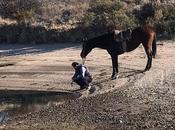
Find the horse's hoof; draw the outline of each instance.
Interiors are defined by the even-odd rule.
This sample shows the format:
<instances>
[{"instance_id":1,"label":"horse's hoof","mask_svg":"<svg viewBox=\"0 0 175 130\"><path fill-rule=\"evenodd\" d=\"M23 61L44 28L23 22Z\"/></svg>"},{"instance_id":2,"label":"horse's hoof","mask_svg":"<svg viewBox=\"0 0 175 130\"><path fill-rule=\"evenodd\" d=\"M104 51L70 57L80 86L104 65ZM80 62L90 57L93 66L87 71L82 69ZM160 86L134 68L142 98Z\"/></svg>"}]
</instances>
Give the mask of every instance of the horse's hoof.
<instances>
[{"instance_id":1,"label":"horse's hoof","mask_svg":"<svg viewBox=\"0 0 175 130\"><path fill-rule=\"evenodd\" d=\"M114 76L111 76L111 80L114 80L118 78L120 76L118 74Z\"/></svg>"},{"instance_id":2,"label":"horse's hoof","mask_svg":"<svg viewBox=\"0 0 175 130\"><path fill-rule=\"evenodd\" d=\"M157 55L153 55L153 58L157 58Z\"/></svg>"},{"instance_id":3,"label":"horse's hoof","mask_svg":"<svg viewBox=\"0 0 175 130\"><path fill-rule=\"evenodd\" d=\"M145 72L150 70L150 68L145 68L144 70Z\"/></svg>"},{"instance_id":4,"label":"horse's hoof","mask_svg":"<svg viewBox=\"0 0 175 130\"><path fill-rule=\"evenodd\" d=\"M112 76L111 79L111 80L115 80L116 78L116 76Z\"/></svg>"},{"instance_id":5,"label":"horse's hoof","mask_svg":"<svg viewBox=\"0 0 175 130\"><path fill-rule=\"evenodd\" d=\"M119 78L119 74L118 75L117 73L116 78Z\"/></svg>"}]
</instances>

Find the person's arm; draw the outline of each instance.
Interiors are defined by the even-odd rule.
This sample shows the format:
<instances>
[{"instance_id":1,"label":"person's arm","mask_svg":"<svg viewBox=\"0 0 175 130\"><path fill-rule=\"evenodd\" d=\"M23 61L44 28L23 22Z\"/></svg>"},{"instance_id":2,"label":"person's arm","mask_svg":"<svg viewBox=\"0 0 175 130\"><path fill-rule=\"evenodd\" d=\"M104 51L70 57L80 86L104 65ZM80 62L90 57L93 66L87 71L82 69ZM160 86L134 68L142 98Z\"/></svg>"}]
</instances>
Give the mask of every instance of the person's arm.
<instances>
[{"instance_id":1,"label":"person's arm","mask_svg":"<svg viewBox=\"0 0 175 130\"><path fill-rule=\"evenodd\" d=\"M76 70L75 68L75 73L72 78L72 81L74 81L82 74L81 67L82 66L77 66Z\"/></svg>"},{"instance_id":2,"label":"person's arm","mask_svg":"<svg viewBox=\"0 0 175 130\"><path fill-rule=\"evenodd\" d=\"M78 75L77 71L75 71L75 73L72 78L72 81L76 81L74 80L76 79Z\"/></svg>"}]
</instances>

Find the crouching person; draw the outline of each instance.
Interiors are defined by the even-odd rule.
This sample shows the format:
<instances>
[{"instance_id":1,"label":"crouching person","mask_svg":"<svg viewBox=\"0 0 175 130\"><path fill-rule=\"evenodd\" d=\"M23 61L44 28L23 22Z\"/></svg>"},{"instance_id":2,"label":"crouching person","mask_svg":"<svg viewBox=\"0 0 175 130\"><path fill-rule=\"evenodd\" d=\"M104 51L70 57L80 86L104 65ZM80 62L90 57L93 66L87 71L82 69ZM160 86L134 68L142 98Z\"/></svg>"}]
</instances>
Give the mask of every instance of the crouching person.
<instances>
[{"instance_id":1,"label":"crouching person","mask_svg":"<svg viewBox=\"0 0 175 130\"><path fill-rule=\"evenodd\" d=\"M74 82L78 84L80 87L80 89L91 89L91 86L89 85L92 81L92 77L89 72L86 66L83 65L78 63L79 62L74 62L73 61L72 66L75 70L75 73L72 78L72 83Z\"/></svg>"}]
</instances>

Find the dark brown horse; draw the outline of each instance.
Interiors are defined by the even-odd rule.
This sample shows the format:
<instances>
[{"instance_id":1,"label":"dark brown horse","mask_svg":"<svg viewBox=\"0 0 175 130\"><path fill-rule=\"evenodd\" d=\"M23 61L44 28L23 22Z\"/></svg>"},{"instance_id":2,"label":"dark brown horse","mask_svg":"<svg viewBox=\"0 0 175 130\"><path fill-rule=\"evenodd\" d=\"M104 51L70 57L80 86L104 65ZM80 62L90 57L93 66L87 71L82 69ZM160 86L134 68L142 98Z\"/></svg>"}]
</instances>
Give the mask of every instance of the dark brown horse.
<instances>
[{"instance_id":1,"label":"dark brown horse","mask_svg":"<svg viewBox=\"0 0 175 130\"><path fill-rule=\"evenodd\" d=\"M106 34L93 38L88 40L83 43L83 47L80 55L84 61L83 64L85 61L86 56L90 53L93 48L99 48L107 50L107 51L110 55L112 60L113 72L111 78L115 80L118 75L118 55L122 54L125 52L129 52L135 49L142 43L143 46L147 55L148 60L145 68L145 71L147 71L151 68L152 62L152 57L155 57L156 53L156 33L154 28L150 26L146 26L142 27L138 27L132 30L129 30L116 34L115 31L106 33Z\"/></svg>"}]
</instances>

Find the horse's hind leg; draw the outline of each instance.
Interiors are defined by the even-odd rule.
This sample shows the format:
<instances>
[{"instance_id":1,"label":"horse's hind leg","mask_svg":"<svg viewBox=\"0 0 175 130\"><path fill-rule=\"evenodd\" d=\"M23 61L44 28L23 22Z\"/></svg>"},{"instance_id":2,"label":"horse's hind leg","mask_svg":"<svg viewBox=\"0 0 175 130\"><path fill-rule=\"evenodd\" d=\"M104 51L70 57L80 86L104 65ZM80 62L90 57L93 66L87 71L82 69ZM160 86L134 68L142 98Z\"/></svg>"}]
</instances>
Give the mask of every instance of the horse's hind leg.
<instances>
[{"instance_id":1,"label":"horse's hind leg","mask_svg":"<svg viewBox=\"0 0 175 130\"><path fill-rule=\"evenodd\" d=\"M113 80L117 78L118 76L118 55L114 55L114 56L111 55L112 60L112 64L113 70L111 78Z\"/></svg>"},{"instance_id":2,"label":"horse's hind leg","mask_svg":"<svg viewBox=\"0 0 175 130\"><path fill-rule=\"evenodd\" d=\"M152 59L153 55L152 50L152 45L154 40L154 36L155 34L154 33L150 33L150 35L149 33L147 39L145 43L143 43L144 48L147 55L148 61L147 59L147 64L145 68L145 71L149 70L151 68L152 64Z\"/></svg>"},{"instance_id":3,"label":"horse's hind leg","mask_svg":"<svg viewBox=\"0 0 175 130\"><path fill-rule=\"evenodd\" d=\"M147 54L148 59L147 64L145 70L145 71L149 71L152 65L152 53L148 53L150 54Z\"/></svg>"},{"instance_id":4,"label":"horse's hind leg","mask_svg":"<svg viewBox=\"0 0 175 130\"><path fill-rule=\"evenodd\" d=\"M152 49L148 46L144 46L147 57L148 58L147 63L145 69L145 71L147 71L151 68L152 64Z\"/></svg>"}]
</instances>

